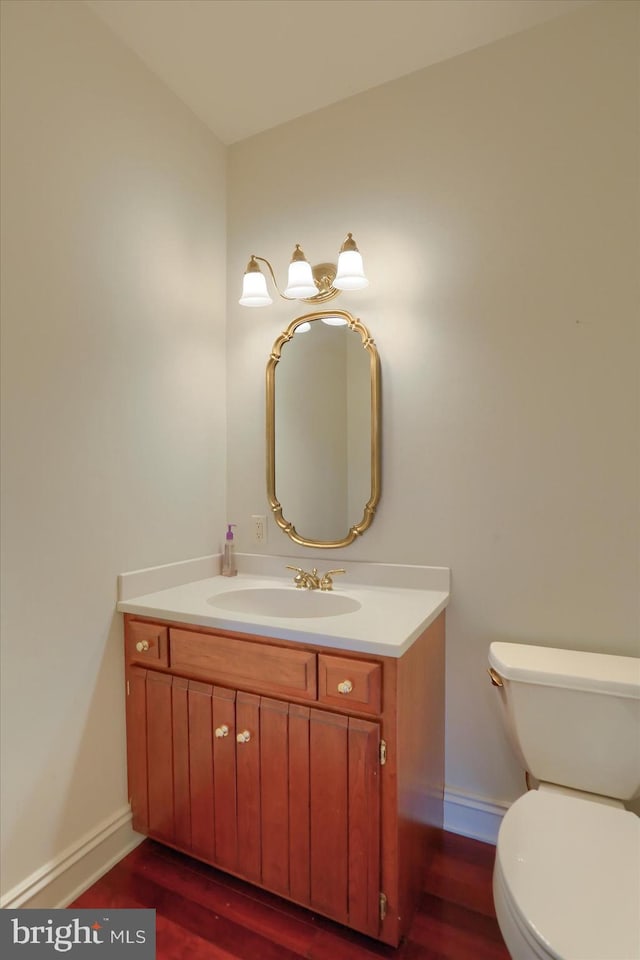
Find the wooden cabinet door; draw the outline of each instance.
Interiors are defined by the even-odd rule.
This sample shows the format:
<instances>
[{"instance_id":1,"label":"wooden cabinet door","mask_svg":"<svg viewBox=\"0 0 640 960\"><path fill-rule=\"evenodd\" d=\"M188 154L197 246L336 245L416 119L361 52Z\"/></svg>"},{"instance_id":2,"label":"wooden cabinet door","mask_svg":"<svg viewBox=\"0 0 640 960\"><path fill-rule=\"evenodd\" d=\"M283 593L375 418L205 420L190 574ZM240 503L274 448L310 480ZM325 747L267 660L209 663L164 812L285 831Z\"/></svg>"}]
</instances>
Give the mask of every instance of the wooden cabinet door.
<instances>
[{"instance_id":1,"label":"wooden cabinet door","mask_svg":"<svg viewBox=\"0 0 640 960\"><path fill-rule=\"evenodd\" d=\"M256 878L263 886L375 937L379 933L380 857L380 728L377 723L272 699L238 693L236 699L236 728L251 732L251 741L237 746L238 848L247 850L238 861L238 873ZM259 751L249 752L259 732Z\"/></svg>"},{"instance_id":2,"label":"wooden cabinet door","mask_svg":"<svg viewBox=\"0 0 640 960\"><path fill-rule=\"evenodd\" d=\"M310 905L344 923L348 923L348 866L349 862L348 787L348 717L313 709L310 712L310 777L309 788L311 833L310 838Z\"/></svg>"},{"instance_id":3,"label":"wooden cabinet door","mask_svg":"<svg viewBox=\"0 0 640 960\"><path fill-rule=\"evenodd\" d=\"M380 727L375 723L311 709L309 724L310 898L310 906L360 931L376 936L379 930L380 860L380 806L379 761Z\"/></svg>"},{"instance_id":4,"label":"wooden cabinet door","mask_svg":"<svg viewBox=\"0 0 640 960\"><path fill-rule=\"evenodd\" d=\"M129 672L127 684L127 741L129 792L132 811L132 826L136 830L187 849L191 848L191 823L188 742L188 721L187 680L133 666Z\"/></svg>"},{"instance_id":5,"label":"wooden cabinet door","mask_svg":"<svg viewBox=\"0 0 640 960\"><path fill-rule=\"evenodd\" d=\"M260 730L260 856L262 885L373 936L379 933L380 857L380 804L379 761L380 729L377 723L262 697L253 728ZM241 749L237 750L239 775Z\"/></svg>"},{"instance_id":6,"label":"wooden cabinet door","mask_svg":"<svg viewBox=\"0 0 640 960\"><path fill-rule=\"evenodd\" d=\"M348 761L349 885L348 889L349 909L349 926L373 936L378 935L380 924L381 865L380 860L381 838L380 807L380 729L378 724L350 717L348 731Z\"/></svg>"},{"instance_id":7,"label":"wooden cabinet door","mask_svg":"<svg viewBox=\"0 0 640 960\"><path fill-rule=\"evenodd\" d=\"M379 934L380 854L380 728L378 723L233 690L133 666L129 672L128 721L129 779L134 828L244 877L370 935Z\"/></svg>"}]
</instances>

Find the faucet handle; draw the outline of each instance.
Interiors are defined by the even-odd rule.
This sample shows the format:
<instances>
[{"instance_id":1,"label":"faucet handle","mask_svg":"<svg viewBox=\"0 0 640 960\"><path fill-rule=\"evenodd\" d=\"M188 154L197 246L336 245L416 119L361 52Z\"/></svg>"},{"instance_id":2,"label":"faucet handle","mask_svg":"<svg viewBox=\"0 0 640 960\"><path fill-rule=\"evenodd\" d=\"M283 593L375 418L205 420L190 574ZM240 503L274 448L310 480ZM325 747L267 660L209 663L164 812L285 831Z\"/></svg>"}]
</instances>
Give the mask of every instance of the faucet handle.
<instances>
[{"instance_id":1,"label":"faucet handle","mask_svg":"<svg viewBox=\"0 0 640 960\"><path fill-rule=\"evenodd\" d=\"M320 589L323 591L330 591L333 587L333 583L332 576L339 574L345 574L346 570L342 568L327 571L320 580Z\"/></svg>"},{"instance_id":2,"label":"faucet handle","mask_svg":"<svg viewBox=\"0 0 640 960\"><path fill-rule=\"evenodd\" d=\"M296 572L296 576L294 578L294 582L297 588L303 588L305 584L306 573L300 568L295 566L286 565L286 569L291 570Z\"/></svg>"}]
</instances>

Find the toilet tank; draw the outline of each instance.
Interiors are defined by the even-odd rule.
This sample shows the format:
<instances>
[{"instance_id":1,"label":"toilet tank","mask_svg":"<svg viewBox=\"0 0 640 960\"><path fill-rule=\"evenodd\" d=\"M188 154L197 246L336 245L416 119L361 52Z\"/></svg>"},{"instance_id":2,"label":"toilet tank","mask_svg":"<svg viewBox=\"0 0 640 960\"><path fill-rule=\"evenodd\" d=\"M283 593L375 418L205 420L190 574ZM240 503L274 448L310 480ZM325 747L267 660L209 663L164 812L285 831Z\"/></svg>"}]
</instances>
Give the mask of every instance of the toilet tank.
<instances>
[{"instance_id":1,"label":"toilet tank","mask_svg":"<svg viewBox=\"0 0 640 960\"><path fill-rule=\"evenodd\" d=\"M628 800L640 794L640 659L504 642L490 644L489 664L503 682L499 691L509 732L525 768L539 780L622 800Z\"/></svg>"}]
</instances>

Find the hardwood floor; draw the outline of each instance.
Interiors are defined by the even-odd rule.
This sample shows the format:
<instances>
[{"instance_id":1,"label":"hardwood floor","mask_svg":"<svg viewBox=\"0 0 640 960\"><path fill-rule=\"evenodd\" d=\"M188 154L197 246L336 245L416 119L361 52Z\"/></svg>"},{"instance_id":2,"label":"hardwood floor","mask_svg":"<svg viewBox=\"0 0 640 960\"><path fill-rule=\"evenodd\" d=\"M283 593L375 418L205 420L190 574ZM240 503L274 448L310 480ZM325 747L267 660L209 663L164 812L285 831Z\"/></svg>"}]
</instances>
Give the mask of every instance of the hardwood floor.
<instances>
[{"instance_id":1,"label":"hardwood floor","mask_svg":"<svg viewBox=\"0 0 640 960\"><path fill-rule=\"evenodd\" d=\"M395 950L345 928L147 839L69 906L78 908L131 907L156 908L158 960L349 960L510 960L495 919L491 890L494 847L449 833L443 833L441 849L426 874L422 902L407 939Z\"/></svg>"}]
</instances>

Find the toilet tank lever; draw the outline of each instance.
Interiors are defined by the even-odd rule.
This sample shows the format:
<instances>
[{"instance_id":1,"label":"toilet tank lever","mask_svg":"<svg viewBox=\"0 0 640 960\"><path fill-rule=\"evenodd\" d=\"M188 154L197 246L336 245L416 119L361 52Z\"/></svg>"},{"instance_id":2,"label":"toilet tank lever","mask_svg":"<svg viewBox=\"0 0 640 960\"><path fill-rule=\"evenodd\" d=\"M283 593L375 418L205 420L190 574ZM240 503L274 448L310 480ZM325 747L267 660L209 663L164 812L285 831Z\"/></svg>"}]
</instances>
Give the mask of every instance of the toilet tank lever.
<instances>
[{"instance_id":1,"label":"toilet tank lever","mask_svg":"<svg viewBox=\"0 0 640 960\"><path fill-rule=\"evenodd\" d=\"M486 669L490 677L492 685L499 687L503 687L503 680L501 676L497 672L494 668L491 667Z\"/></svg>"}]
</instances>

